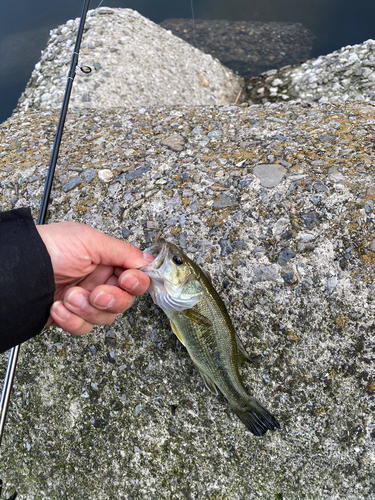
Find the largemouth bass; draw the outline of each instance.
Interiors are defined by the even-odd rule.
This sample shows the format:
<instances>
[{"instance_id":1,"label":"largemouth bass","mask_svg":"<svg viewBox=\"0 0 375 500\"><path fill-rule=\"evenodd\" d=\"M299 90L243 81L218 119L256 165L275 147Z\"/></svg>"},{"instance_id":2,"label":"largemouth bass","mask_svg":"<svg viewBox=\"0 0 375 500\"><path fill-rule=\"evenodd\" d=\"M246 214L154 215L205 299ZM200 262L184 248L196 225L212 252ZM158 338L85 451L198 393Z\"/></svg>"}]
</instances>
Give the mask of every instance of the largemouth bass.
<instances>
[{"instance_id":1,"label":"largemouth bass","mask_svg":"<svg viewBox=\"0 0 375 500\"><path fill-rule=\"evenodd\" d=\"M268 430L275 430L280 428L278 421L254 398L248 394L241 380L238 369L239 359L251 360L236 332L223 302L213 287L205 273L176 246L161 239L150 251L157 256L154 261L141 269L151 278L149 292L153 300L164 312L168 316L173 331L186 348L193 362L200 373L207 388L216 395L222 393L228 401L230 407L254 435L261 436Z\"/></svg>"}]
</instances>

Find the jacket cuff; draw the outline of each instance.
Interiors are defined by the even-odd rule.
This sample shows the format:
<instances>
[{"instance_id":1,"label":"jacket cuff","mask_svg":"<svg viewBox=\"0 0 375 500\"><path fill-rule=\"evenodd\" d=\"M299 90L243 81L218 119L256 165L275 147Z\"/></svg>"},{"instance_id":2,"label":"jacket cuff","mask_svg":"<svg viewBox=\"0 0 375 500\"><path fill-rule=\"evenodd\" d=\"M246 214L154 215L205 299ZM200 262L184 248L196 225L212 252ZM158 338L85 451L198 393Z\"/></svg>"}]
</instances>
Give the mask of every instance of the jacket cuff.
<instances>
[{"instance_id":1,"label":"jacket cuff","mask_svg":"<svg viewBox=\"0 0 375 500\"><path fill-rule=\"evenodd\" d=\"M36 335L42 330L47 321L53 300L55 288L53 270L50 257L33 221L30 209L23 208L0 213L0 353L27 340Z\"/></svg>"}]
</instances>

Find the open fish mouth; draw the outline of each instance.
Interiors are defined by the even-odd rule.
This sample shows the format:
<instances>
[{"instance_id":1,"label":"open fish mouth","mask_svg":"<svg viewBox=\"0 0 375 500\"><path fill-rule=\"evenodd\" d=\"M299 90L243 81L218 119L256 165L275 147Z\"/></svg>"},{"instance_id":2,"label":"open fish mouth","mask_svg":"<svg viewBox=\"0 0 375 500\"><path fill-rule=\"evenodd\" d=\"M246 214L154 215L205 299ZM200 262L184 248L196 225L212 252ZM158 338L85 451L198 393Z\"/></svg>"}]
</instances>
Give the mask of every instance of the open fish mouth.
<instances>
[{"instance_id":1,"label":"open fish mouth","mask_svg":"<svg viewBox=\"0 0 375 500\"><path fill-rule=\"evenodd\" d=\"M146 266L139 269L150 276L152 275L148 274L160 269L164 262L168 252L168 247L167 243L164 239L160 238L152 246L147 249L147 252L154 256L155 260Z\"/></svg>"}]
</instances>

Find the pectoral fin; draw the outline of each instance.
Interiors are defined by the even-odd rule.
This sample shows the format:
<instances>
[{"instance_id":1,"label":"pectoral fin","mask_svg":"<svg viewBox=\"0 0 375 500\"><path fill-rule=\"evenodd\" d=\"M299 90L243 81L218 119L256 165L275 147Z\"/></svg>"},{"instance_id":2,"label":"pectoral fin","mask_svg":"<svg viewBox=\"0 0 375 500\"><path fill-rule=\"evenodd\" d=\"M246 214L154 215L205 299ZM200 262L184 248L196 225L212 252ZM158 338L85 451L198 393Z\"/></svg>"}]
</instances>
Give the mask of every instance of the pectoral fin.
<instances>
[{"instance_id":1,"label":"pectoral fin","mask_svg":"<svg viewBox=\"0 0 375 500\"><path fill-rule=\"evenodd\" d=\"M176 326L173 322L174 321L170 320L170 323L172 330L175 334L179 340L184 346L185 344L181 335Z\"/></svg>"},{"instance_id":2,"label":"pectoral fin","mask_svg":"<svg viewBox=\"0 0 375 500\"><path fill-rule=\"evenodd\" d=\"M193 309L188 309L186 310L181 312L180 314L186 317L195 323L199 325L204 326L211 327L212 325L211 321L206 317L197 312L192 310Z\"/></svg>"}]
</instances>

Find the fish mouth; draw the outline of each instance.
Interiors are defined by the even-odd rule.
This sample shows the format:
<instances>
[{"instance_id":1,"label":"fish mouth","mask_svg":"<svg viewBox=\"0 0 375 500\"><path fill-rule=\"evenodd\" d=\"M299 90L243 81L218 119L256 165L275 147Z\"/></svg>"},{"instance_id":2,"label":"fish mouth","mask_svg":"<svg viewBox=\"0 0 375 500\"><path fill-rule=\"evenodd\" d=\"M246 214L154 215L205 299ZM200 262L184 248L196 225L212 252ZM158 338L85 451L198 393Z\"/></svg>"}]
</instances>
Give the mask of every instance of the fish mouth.
<instances>
[{"instance_id":1,"label":"fish mouth","mask_svg":"<svg viewBox=\"0 0 375 500\"><path fill-rule=\"evenodd\" d=\"M149 273L151 273L160 269L164 262L168 252L168 244L163 238L159 238L152 246L147 249L147 252L154 256L155 260L146 266L139 269L147 274L151 277Z\"/></svg>"}]
</instances>

